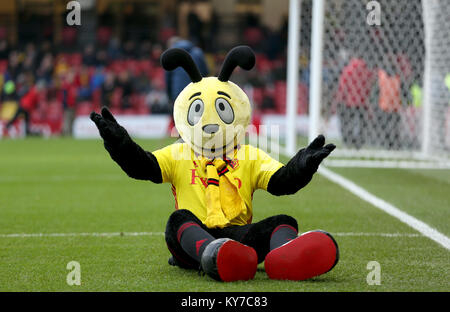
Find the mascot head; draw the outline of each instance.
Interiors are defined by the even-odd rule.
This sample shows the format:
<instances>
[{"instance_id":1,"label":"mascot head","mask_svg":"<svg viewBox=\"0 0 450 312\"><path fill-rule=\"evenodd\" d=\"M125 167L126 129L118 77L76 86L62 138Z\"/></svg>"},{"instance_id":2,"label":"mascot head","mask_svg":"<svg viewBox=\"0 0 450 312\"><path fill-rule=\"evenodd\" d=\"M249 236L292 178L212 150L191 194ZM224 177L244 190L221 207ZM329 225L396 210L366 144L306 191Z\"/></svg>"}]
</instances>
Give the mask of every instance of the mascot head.
<instances>
[{"instance_id":1,"label":"mascot head","mask_svg":"<svg viewBox=\"0 0 450 312\"><path fill-rule=\"evenodd\" d=\"M222 156L233 151L243 138L251 116L251 107L248 97L241 88L229 80L234 69L238 66L246 70L252 69L255 63L255 56L252 50L246 46L238 46L231 50L226 57L218 77L202 77L196 65L191 57L185 50L173 48L164 52L161 57L161 63L164 69L170 71L181 66L188 74L192 82L188 84L178 96L174 104L174 118L175 126L183 140L197 153L210 158Z\"/></svg>"}]
</instances>

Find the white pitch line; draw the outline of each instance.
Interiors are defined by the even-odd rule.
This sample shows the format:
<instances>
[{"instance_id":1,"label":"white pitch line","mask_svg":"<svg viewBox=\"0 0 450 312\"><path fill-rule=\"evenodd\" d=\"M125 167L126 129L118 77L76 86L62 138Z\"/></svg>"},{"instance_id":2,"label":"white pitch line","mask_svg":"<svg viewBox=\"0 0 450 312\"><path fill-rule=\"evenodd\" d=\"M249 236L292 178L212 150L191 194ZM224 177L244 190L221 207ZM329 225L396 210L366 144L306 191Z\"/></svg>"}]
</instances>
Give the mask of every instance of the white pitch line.
<instances>
[{"instance_id":1,"label":"white pitch line","mask_svg":"<svg viewBox=\"0 0 450 312\"><path fill-rule=\"evenodd\" d=\"M165 232L114 232L100 233L94 232L90 233L86 232L79 233L24 233L4 234L0 234L0 238L31 238L54 237L106 237L129 236L163 236ZM340 232L336 233L330 233L334 236L339 236L374 237L423 237L422 235L415 233L379 233L349 232Z\"/></svg>"},{"instance_id":2,"label":"white pitch line","mask_svg":"<svg viewBox=\"0 0 450 312\"><path fill-rule=\"evenodd\" d=\"M54 176L0 176L0 183L23 182L54 182L69 181L86 180L90 181L119 180L124 178L126 176L116 175L97 175L93 176L71 175L56 175Z\"/></svg>"},{"instance_id":3,"label":"white pitch line","mask_svg":"<svg viewBox=\"0 0 450 312\"><path fill-rule=\"evenodd\" d=\"M94 232L90 233L86 232L82 233L24 233L4 234L0 234L0 238L18 238L41 237L104 237L125 236L160 236L164 235L164 232L120 232L98 233Z\"/></svg>"},{"instance_id":4,"label":"white pitch line","mask_svg":"<svg viewBox=\"0 0 450 312\"><path fill-rule=\"evenodd\" d=\"M355 183L332 171L320 165L318 172L319 173L331 181L339 185L358 197L401 221L442 246L448 250L450 250L450 238L441 233L427 224L408 214L402 211L398 208L380 198L377 197ZM285 156L290 157L290 155L287 155L284 150L282 152ZM274 141L271 144L279 144ZM281 148L279 148L280 152Z\"/></svg>"},{"instance_id":5,"label":"white pitch line","mask_svg":"<svg viewBox=\"0 0 450 312\"><path fill-rule=\"evenodd\" d=\"M374 233L354 232L343 232L339 233L330 233L334 236L365 236L369 237L373 236L382 237L424 237L423 235L416 233Z\"/></svg>"},{"instance_id":6,"label":"white pitch line","mask_svg":"<svg viewBox=\"0 0 450 312\"><path fill-rule=\"evenodd\" d=\"M338 184L360 198L394 217L436 242L448 250L450 250L450 238L441 233L427 224L406 213L389 203L375 196L353 182L334 172L324 167L320 167L318 172L328 179Z\"/></svg>"},{"instance_id":7,"label":"white pitch line","mask_svg":"<svg viewBox=\"0 0 450 312\"><path fill-rule=\"evenodd\" d=\"M381 168L420 169L450 169L450 162L436 162L414 161L406 161L368 160L354 160L334 159L324 160L324 165L328 167L334 167L357 168Z\"/></svg>"}]
</instances>

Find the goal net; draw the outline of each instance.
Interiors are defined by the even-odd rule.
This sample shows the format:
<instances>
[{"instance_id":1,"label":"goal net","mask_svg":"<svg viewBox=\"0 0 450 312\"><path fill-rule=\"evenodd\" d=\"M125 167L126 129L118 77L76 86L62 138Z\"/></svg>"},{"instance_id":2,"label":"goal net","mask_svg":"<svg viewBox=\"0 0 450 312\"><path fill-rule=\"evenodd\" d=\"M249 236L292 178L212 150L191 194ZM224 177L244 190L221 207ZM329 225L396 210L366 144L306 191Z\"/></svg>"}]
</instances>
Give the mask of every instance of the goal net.
<instances>
[{"instance_id":1,"label":"goal net","mask_svg":"<svg viewBox=\"0 0 450 312\"><path fill-rule=\"evenodd\" d=\"M395 161L397 165L406 160L435 161L444 167L450 167L450 30L450 1L434 0L381 0L377 1L355 0L324 0L324 6L321 44L322 48L320 101L309 105L320 105L319 120L314 131L338 142L339 147L333 154L335 158L328 159L328 164L345 165L351 160L355 163L364 159L383 160L387 163ZM302 4L300 33L304 36L310 32L308 23L314 24L312 10L314 1L304 0ZM310 42L304 39L301 43L301 57L310 52ZM421 166L416 162L414 166Z\"/></svg>"}]
</instances>

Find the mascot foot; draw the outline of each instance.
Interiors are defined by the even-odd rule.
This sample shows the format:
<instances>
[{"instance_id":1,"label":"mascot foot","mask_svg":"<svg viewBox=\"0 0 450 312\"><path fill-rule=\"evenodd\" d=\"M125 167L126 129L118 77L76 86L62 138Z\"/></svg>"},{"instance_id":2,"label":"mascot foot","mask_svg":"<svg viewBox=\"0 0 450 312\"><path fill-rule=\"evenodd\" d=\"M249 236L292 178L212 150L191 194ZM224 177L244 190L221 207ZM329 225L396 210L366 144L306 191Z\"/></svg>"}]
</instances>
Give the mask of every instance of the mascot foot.
<instances>
[{"instance_id":1,"label":"mascot foot","mask_svg":"<svg viewBox=\"0 0 450 312\"><path fill-rule=\"evenodd\" d=\"M289 280L305 280L325 273L331 270L337 264L339 257L338 245L332 236L326 232L317 230L305 233L285 244L272 250L265 258L265 269L270 279Z\"/></svg>"},{"instance_id":2,"label":"mascot foot","mask_svg":"<svg viewBox=\"0 0 450 312\"><path fill-rule=\"evenodd\" d=\"M206 247L202 255L201 262L201 266L204 272L209 276L219 281L230 282L240 280L249 280L254 277L257 269L257 252L252 248L230 239L225 238L221 238L213 241Z\"/></svg>"}]
</instances>

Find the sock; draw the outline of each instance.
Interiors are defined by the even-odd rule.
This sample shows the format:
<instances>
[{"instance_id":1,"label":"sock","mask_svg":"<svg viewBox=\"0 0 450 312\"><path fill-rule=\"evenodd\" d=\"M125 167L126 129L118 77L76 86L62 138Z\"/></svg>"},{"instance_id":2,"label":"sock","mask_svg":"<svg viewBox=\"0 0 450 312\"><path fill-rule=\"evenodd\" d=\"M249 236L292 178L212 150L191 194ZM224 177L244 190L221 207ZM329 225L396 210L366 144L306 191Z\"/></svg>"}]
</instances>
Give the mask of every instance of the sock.
<instances>
[{"instance_id":1,"label":"sock","mask_svg":"<svg viewBox=\"0 0 450 312\"><path fill-rule=\"evenodd\" d=\"M183 250L190 256L194 259L200 262L202 254L207 245L216 239L203 229L195 222L186 222L179 227L177 234L177 238Z\"/></svg>"},{"instance_id":2,"label":"sock","mask_svg":"<svg viewBox=\"0 0 450 312\"><path fill-rule=\"evenodd\" d=\"M298 236L298 232L295 228L291 226L286 224L282 224L275 228L273 232L272 233L270 241L270 250L272 250L281 246L289 241L294 239Z\"/></svg>"}]
</instances>

